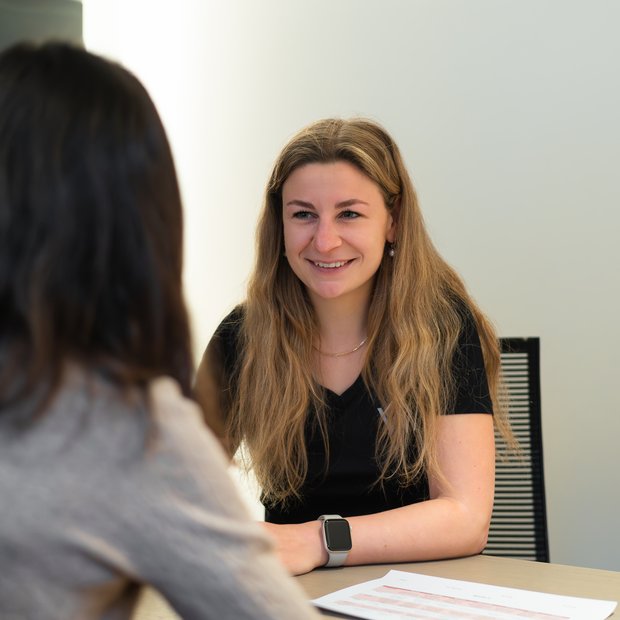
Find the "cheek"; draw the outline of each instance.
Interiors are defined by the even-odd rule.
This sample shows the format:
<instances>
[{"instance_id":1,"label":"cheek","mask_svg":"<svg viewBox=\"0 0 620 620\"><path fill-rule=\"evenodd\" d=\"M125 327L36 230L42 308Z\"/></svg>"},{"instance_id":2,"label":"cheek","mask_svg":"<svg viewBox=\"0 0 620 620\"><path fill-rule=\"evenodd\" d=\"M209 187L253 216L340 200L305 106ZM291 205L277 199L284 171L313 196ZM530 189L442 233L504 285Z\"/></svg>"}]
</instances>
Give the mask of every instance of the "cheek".
<instances>
[{"instance_id":1,"label":"cheek","mask_svg":"<svg viewBox=\"0 0 620 620\"><path fill-rule=\"evenodd\" d=\"M297 256L299 252L299 243L296 237L292 232L292 231L285 226L283 232L283 252L290 269L291 268L295 274L296 272L296 266Z\"/></svg>"},{"instance_id":2,"label":"cheek","mask_svg":"<svg viewBox=\"0 0 620 620\"><path fill-rule=\"evenodd\" d=\"M372 246L374 251L378 253L383 253L385 248L386 243L390 241L389 229L387 228L384 230L378 230L374 236L373 234Z\"/></svg>"},{"instance_id":3,"label":"cheek","mask_svg":"<svg viewBox=\"0 0 620 620\"><path fill-rule=\"evenodd\" d=\"M298 280L304 281L304 275L303 264L301 260L298 255L298 252L293 248L285 246L285 259L289 269L295 275Z\"/></svg>"},{"instance_id":4,"label":"cheek","mask_svg":"<svg viewBox=\"0 0 620 620\"><path fill-rule=\"evenodd\" d=\"M289 248L291 247L290 233L289 229L285 224L283 227L283 243L285 251Z\"/></svg>"},{"instance_id":5,"label":"cheek","mask_svg":"<svg viewBox=\"0 0 620 620\"><path fill-rule=\"evenodd\" d=\"M288 251L300 250L307 245L308 241L306 232L298 227L290 226L291 227L285 225L283 231L283 240L285 249Z\"/></svg>"}]
</instances>

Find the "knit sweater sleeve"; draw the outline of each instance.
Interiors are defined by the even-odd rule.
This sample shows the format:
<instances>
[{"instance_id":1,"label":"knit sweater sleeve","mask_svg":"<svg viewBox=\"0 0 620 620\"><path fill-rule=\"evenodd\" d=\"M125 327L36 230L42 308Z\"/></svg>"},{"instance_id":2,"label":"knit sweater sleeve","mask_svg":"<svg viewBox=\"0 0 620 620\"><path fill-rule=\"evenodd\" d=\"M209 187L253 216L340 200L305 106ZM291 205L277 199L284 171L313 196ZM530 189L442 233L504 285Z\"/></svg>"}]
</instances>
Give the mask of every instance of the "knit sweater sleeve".
<instances>
[{"instance_id":1,"label":"knit sweater sleeve","mask_svg":"<svg viewBox=\"0 0 620 620\"><path fill-rule=\"evenodd\" d=\"M150 399L155 426L153 439L138 467L132 468L122 481L123 504L132 507L125 511L122 546L125 550L128 570L135 571L135 577L159 590L183 619L204 618L230 619L295 618L303 620L317 617L299 587L285 572L273 553L271 542L258 524L250 520L227 472L227 461L220 445L203 423L197 405L181 397L175 382L161 378L151 386Z\"/></svg>"}]
</instances>

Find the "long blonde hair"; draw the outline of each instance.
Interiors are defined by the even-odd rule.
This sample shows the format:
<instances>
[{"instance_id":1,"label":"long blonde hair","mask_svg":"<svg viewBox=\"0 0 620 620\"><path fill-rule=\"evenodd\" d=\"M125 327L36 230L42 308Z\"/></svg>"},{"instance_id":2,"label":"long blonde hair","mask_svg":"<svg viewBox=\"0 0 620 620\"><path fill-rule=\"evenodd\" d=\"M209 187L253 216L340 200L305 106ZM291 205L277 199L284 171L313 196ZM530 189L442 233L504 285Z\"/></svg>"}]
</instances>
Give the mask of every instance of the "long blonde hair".
<instances>
[{"instance_id":1,"label":"long blonde hair","mask_svg":"<svg viewBox=\"0 0 620 620\"><path fill-rule=\"evenodd\" d=\"M405 486L426 473L442 476L437 463L436 434L438 415L448 412L454 402L453 359L466 311L473 317L481 342L497 428L507 439L511 434L500 398L500 358L497 338L490 324L470 298L459 276L438 254L426 231L415 192L396 144L381 126L366 119L325 119L312 124L295 135L284 148L274 165L257 230L257 254L255 267L249 283L240 336L241 357L236 394L227 419L231 445L243 445L268 503L280 503L299 496L308 468L304 431L308 422L316 424L326 442L326 422L321 389L313 375L313 346L318 330L317 320L304 286L293 273L284 254L282 207L282 186L295 169L309 163L350 162L380 187L386 206L397 222L394 258L386 253L377 272L368 317L368 345L362 375L367 386L374 391L382 405L388 423L380 425L376 446L381 481L395 477Z\"/></svg>"}]
</instances>

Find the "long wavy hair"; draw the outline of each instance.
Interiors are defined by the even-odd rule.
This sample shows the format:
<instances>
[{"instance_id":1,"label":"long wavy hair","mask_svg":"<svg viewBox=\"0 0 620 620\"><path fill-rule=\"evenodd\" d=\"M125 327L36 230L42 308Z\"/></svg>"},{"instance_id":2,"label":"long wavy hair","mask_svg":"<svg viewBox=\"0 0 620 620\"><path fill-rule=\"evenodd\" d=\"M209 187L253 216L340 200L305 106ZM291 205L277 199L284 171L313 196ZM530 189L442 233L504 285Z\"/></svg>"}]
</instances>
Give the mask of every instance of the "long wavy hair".
<instances>
[{"instance_id":1,"label":"long wavy hair","mask_svg":"<svg viewBox=\"0 0 620 620\"><path fill-rule=\"evenodd\" d=\"M186 395L190 393L193 370L188 321L182 290L182 210L174 163L162 123L146 90L129 71L84 50L60 42L40 45L20 44L0 53L0 411L34 394L40 395L36 409L41 410L59 385L67 361L103 374L122 386L144 386L152 378L164 374L176 378Z\"/></svg>"},{"instance_id":2,"label":"long wavy hair","mask_svg":"<svg viewBox=\"0 0 620 620\"><path fill-rule=\"evenodd\" d=\"M309 163L349 162L375 182L381 190L386 207L396 220L395 257L385 255L376 275L368 316L368 344L362 374L366 385L374 390L383 407L387 423L380 425L375 449L381 471L378 482L394 477L406 486L425 473L441 475L437 461L437 423L440 415L449 411L454 401L453 360L465 312L473 316L481 341L497 430L510 439L511 433L499 394L501 385L498 341L491 325L469 296L461 279L436 251L425 228L415 191L396 144L381 126L367 119L325 119L310 125L293 137L280 153L269 180L257 232L257 257L247 294L240 344L243 353L236 394L228 420L230 437L233 446L244 446L267 502L278 503L298 496L307 472L307 456L304 435L310 412L316 412L314 421L326 441L326 424L322 393L313 372L313 346L318 334L318 323L304 286L292 271L284 255L282 193L283 184L294 170Z\"/></svg>"}]
</instances>

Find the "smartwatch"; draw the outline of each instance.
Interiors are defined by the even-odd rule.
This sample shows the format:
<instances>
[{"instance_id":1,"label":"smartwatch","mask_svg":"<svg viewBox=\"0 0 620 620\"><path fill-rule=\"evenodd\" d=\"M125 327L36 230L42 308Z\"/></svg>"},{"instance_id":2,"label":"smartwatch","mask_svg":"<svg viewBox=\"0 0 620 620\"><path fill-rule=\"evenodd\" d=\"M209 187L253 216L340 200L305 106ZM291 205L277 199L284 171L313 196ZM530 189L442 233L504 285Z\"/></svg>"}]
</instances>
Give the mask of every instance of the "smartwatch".
<instances>
[{"instance_id":1,"label":"smartwatch","mask_svg":"<svg viewBox=\"0 0 620 620\"><path fill-rule=\"evenodd\" d=\"M338 515L322 515L318 519L322 524L323 541L329 557L326 567L334 567L343 565L347 558L352 546L352 542L349 524L347 520Z\"/></svg>"}]
</instances>

